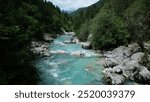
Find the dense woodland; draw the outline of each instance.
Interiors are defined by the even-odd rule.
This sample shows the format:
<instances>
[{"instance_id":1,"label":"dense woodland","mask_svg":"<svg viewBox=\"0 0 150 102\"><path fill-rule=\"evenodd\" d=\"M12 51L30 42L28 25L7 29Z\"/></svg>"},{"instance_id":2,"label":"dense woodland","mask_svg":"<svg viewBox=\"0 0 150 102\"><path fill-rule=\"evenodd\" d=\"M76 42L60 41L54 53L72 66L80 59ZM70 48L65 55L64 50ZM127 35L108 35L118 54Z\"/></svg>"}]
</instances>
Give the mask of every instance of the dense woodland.
<instances>
[{"instance_id":1,"label":"dense woodland","mask_svg":"<svg viewBox=\"0 0 150 102\"><path fill-rule=\"evenodd\" d=\"M92 34L92 39L90 39L92 43L92 47L95 49L107 49L114 48L120 45L123 45L128 44L133 42L137 42L141 47L143 50L144 46L143 43L144 41L148 41L150 37L150 1L148 0L100 0L100 1L86 8L82 8L78 10L72 14L75 20L74 29L77 33L77 35L80 39L82 41L86 41L89 35Z\"/></svg>"},{"instance_id":2,"label":"dense woodland","mask_svg":"<svg viewBox=\"0 0 150 102\"><path fill-rule=\"evenodd\" d=\"M76 34L81 41L87 41L89 35L92 34L90 41L93 49L100 49L104 50L117 47L121 45L125 45L133 42L137 42L144 51L144 42L149 41L150 37L150 0L101 0L95 4L92 5L86 8L81 8L69 15L65 12L62 12L59 8L55 6L50 2L45 1L41 0L0 0L0 84L37 84L39 78L38 73L33 63L35 59L35 55L30 51L30 44L32 40L38 40L43 41L43 33L55 34L62 33L62 29L65 29L66 31L73 30L77 33Z\"/></svg>"},{"instance_id":3,"label":"dense woodland","mask_svg":"<svg viewBox=\"0 0 150 102\"><path fill-rule=\"evenodd\" d=\"M54 6L51 2L47 2L42 0L0 0L0 84L36 84L39 79L38 73L33 63L35 56L30 50L30 42L33 40L43 40L43 33L47 33L52 34L62 33L62 28L67 29L69 30L70 22L70 20L69 22L70 17L67 13L63 12L61 12L59 8Z\"/></svg>"}]
</instances>

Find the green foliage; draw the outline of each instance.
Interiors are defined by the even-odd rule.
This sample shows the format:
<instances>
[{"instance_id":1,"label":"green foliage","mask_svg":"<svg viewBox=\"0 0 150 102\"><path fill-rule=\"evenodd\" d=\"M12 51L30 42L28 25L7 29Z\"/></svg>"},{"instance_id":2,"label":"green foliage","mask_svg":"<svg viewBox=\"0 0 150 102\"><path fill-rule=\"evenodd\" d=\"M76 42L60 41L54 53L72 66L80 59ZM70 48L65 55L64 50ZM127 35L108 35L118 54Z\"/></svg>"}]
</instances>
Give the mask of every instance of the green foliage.
<instances>
[{"instance_id":1,"label":"green foliage","mask_svg":"<svg viewBox=\"0 0 150 102\"><path fill-rule=\"evenodd\" d=\"M77 37L82 41L87 41L87 39L89 35L89 26L90 28L89 22L86 22L82 24L78 33L77 32Z\"/></svg>"},{"instance_id":2,"label":"green foliage","mask_svg":"<svg viewBox=\"0 0 150 102\"><path fill-rule=\"evenodd\" d=\"M0 53L0 84L37 84L38 80L39 80L38 73L36 69L33 65L34 58L34 54L30 51L30 44L32 40L43 40L43 33L54 33L52 34L60 33L62 28L70 30L69 26L72 24L71 18L67 13L63 12L61 12L59 8L54 6L51 2L47 2L42 0L0 0Z\"/></svg>"},{"instance_id":3,"label":"green foliage","mask_svg":"<svg viewBox=\"0 0 150 102\"><path fill-rule=\"evenodd\" d=\"M104 9L102 9L98 15L94 18L92 24L92 28L91 32L93 35L93 37L92 44L95 49L106 49L118 46L119 45L126 43L128 41L129 35L126 29L124 28L126 27L123 21L120 17L116 16L116 14L112 12L110 13Z\"/></svg>"},{"instance_id":4,"label":"green foliage","mask_svg":"<svg viewBox=\"0 0 150 102\"><path fill-rule=\"evenodd\" d=\"M150 18L149 20L150 14L150 2L146 0L135 0L132 5L128 7L125 13L128 26L129 30L132 35L133 40L134 40L140 45L143 50L144 50L144 41L145 41L149 40L150 36L149 34L150 32Z\"/></svg>"},{"instance_id":5,"label":"green foliage","mask_svg":"<svg viewBox=\"0 0 150 102\"><path fill-rule=\"evenodd\" d=\"M98 2L95 9L90 7L94 7L93 5L89 7L77 10L76 12L74 28L77 33L77 35L80 39L84 41L87 40L88 35L90 34L94 35L92 37L92 42L93 48L98 49L107 49L116 47L122 45L127 44L132 42L136 42L140 45L143 50L144 46L143 42L149 40L150 36L149 34L150 32L150 5L150 1L146 0L99 0L102 2Z\"/></svg>"},{"instance_id":6,"label":"green foliage","mask_svg":"<svg viewBox=\"0 0 150 102\"><path fill-rule=\"evenodd\" d=\"M86 36L82 36L81 34L83 31L85 34L85 31L87 32L89 27L89 25L85 25L85 24L89 24L90 20L94 18L94 16L98 13L100 8L102 7L103 3L104 0L101 0L97 2L97 3L90 6L86 8L83 8L79 9L73 13L72 14L72 15L74 19L74 24L73 28L76 33L81 33L79 35L80 35L79 39L85 41L83 40L87 39L88 35L88 32L87 35L83 34L84 35ZM87 28L84 27L86 26ZM86 30L84 29L88 29Z\"/></svg>"}]
</instances>

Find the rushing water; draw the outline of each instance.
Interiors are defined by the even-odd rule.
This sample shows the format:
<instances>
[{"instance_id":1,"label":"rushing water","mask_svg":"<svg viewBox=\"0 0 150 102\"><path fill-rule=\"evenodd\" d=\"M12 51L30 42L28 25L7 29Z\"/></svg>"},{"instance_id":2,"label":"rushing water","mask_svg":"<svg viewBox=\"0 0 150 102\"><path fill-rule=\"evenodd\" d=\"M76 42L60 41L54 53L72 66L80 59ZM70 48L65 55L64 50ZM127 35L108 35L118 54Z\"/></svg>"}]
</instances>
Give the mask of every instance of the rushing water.
<instances>
[{"instance_id":1,"label":"rushing water","mask_svg":"<svg viewBox=\"0 0 150 102\"><path fill-rule=\"evenodd\" d=\"M102 79L103 75L102 73L103 67L101 63L100 64L101 56L100 58L101 55L92 50L86 50L82 48L80 44L75 44L77 43L71 44L67 44L63 43L64 41L69 40L74 36L71 35L63 35L53 40L55 41L49 45L49 52L53 54L49 57L39 58L36 63L36 67L37 65L39 72L40 70L40 74L41 82L40 80L39 84L61 85L66 85L70 84L77 85L84 85L89 84L87 85L96 84L103 84ZM81 55L79 53L85 54L83 56L79 56Z\"/></svg>"}]
</instances>

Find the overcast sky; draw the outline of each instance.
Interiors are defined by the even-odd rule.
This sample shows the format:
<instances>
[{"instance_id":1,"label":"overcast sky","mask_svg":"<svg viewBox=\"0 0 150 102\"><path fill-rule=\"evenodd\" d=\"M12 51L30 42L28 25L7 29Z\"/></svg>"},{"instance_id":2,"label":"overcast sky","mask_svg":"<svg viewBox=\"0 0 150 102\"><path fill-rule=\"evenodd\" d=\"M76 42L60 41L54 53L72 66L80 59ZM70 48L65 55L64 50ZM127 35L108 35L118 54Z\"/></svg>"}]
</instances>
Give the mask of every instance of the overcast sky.
<instances>
[{"instance_id":1,"label":"overcast sky","mask_svg":"<svg viewBox=\"0 0 150 102\"><path fill-rule=\"evenodd\" d=\"M86 7L97 2L98 1L100 0L48 0L46 1L50 1L55 5L56 5L62 10L68 11L75 10L82 7Z\"/></svg>"}]
</instances>

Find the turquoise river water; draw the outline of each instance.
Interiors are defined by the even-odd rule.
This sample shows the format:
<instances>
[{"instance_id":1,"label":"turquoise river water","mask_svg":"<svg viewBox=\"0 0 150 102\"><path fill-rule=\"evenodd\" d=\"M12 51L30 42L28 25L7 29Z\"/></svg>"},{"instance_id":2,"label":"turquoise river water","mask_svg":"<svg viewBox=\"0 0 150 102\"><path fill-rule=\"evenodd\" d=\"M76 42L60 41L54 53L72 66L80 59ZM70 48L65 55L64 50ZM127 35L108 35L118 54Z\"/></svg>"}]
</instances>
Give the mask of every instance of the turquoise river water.
<instances>
[{"instance_id":1,"label":"turquoise river water","mask_svg":"<svg viewBox=\"0 0 150 102\"><path fill-rule=\"evenodd\" d=\"M39 84L44 84L49 85L47 84L54 85L92 85L103 84L102 79L103 75L102 73L103 67L101 63L100 64L101 56L100 58L101 55L97 53L93 50L86 50L81 47L81 44L71 43L73 44L66 44L62 42L70 40L74 36L72 35L62 35L55 39L54 40L49 46L49 51L52 55L50 57L46 57L40 58L36 61L36 65L38 69L40 72L40 76L41 80L40 80ZM79 53L85 54L83 56L79 56L81 55Z\"/></svg>"}]
</instances>

